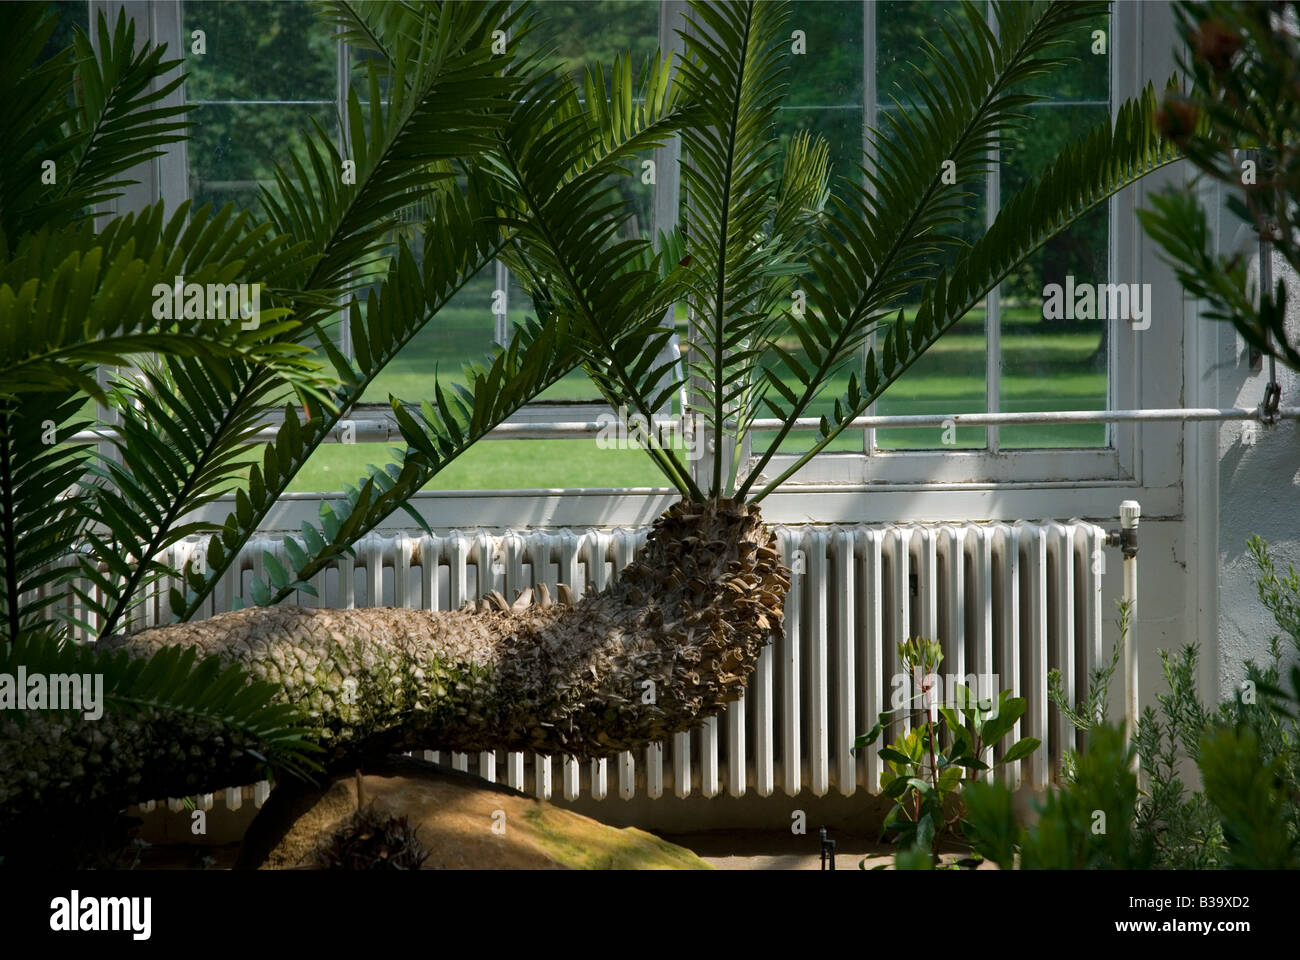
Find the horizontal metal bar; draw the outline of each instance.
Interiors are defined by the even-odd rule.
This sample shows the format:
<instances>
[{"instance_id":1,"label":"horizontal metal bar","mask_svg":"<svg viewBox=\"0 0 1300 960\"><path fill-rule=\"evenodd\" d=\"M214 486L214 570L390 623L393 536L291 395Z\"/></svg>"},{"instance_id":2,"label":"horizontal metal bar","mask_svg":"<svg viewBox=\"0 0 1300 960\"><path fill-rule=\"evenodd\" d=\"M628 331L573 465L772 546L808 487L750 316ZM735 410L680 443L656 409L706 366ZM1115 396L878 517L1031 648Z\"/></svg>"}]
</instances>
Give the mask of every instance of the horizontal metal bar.
<instances>
[{"instance_id":1,"label":"horizontal metal bar","mask_svg":"<svg viewBox=\"0 0 1300 960\"><path fill-rule=\"evenodd\" d=\"M963 413L858 417L849 424L853 429L882 428L902 429L952 426L977 426L1076 423L1157 422L1194 422L1266 419L1261 408L1169 408L1163 409L1096 411L1052 411L997 413ZM561 439L593 435L610 428L609 422L587 421L510 422L499 425L485 436L490 440L525 439ZM401 441L401 434L393 420L344 420L326 437L325 442L380 443ZM91 443L113 438L117 433L112 427L79 431L72 442ZM780 429L785 423L777 418L753 421L751 429L756 432L772 432ZM272 442L278 434L279 426L269 426L252 435L248 443ZM681 424L675 417L654 420L655 428L665 434L673 434ZM807 417L796 419L795 429L818 429L820 418ZM1300 419L1300 407L1285 407L1278 410L1279 419ZM351 424L351 437L345 441L348 429L344 424Z\"/></svg>"},{"instance_id":2,"label":"horizontal metal bar","mask_svg":"<svg viewBox=\"0 0 1300 960\"><path fill-rule=\"evenodd\" d=\"M907 415L858 417L849 424L854 428L919 428L952 425L979 426L1068 423L1106 423L1125 422L1266 420L1262 407L1252 408L1181 408L1097 411L1057 411ZM750 428L756 431L771 431L780 429L785 422L778 419L754 420ZM821 418L806 417L795 420L795 429L817 429ZM1300 407L1280 408L1277 415L1282 419L1300 419Z\"/></svg>"}]
</instances>

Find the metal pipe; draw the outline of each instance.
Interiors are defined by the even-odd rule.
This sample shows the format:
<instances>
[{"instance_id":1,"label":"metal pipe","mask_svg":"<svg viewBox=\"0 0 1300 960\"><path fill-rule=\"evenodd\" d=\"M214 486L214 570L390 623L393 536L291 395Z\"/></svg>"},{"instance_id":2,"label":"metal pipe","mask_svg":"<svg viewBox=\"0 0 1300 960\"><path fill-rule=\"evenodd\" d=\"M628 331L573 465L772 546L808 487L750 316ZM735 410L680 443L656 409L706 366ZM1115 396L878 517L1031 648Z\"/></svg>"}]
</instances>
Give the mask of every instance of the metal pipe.
<instances>
[{"instance_id":1,"label":"metal pipe","mask_svg":"<svg viewBox=\"0 0 1300 960\"><path fill-rule=\"evenodd\" d=\"M1102 423L1123 422L1265 420L1262 407L1244 408L1181 408L1101 411L1063 411L935 414L863 417L855 418L849 425L854 428L913 428L955 426L981 426L1064 423ZM752 430L777 430L785 421L770 419L753 421ZM795 424L796 429L816 429L821 421L818 417L798 418ZM1279 417L1286 419L1300 419L1300 406L1279 409Z\"/></svg>"},{"instance_id":2,"label":"metal pipe","mask_svg":"<svg viewBox=\"0 0 1300 960\"><path fill-rule=\"evenodd\" d=\"M954 426L978 426L1071 423L1160 422L1190 422L1247 420L1268 422L1262 408L1185 408L1097 411L1054 411L1003 413L964 413L857 417L849 425L856 429L881 428L909 429ZM491 440L572 438L596 434L611 427L608 421L559 421L536 423L502 423L484 437ZM399 441L401 436L393 420L342 420L323 442L379 443ZM97 428L78 432L72 442L89 443L116 436L116 431L109 428ZM278 434L278 426L268 426L251 435L249 443L271 442ZM751 430L758 432L779 430L783 423L780 419L765 419L752 422ZM666 433L680 431L680 422L676 417L655 420L655 427ZM818 417L796 419L795 429L816 429L820 422ZM1300 419L1300 407L1284 407L1277 412L1280 419ZM344 424L350 424L351 440L343 439L349 430Z\"/></svg>"},{"instance_id":3,"label":"metal pipe","mask_svg":"<svg viewBox=\"0 0 1300 960\"><path fill-rule=\"evenodd\" d=\"M1137 617L1137 556L1138 550L1137 533L1140 516L1140 505L1137 501L1125 500L1120 504L1120 545L1123 553L1122 596L1127 612L1127 628L1123 641L1123 655L1125 675L1125 730L1126 744L1131 744L1136 735L1139 716L1139 686L1137 644L1135 636ZM1135 773L1141 763L1135 753L1133 762Z\"/></svg>"}]
</instances>

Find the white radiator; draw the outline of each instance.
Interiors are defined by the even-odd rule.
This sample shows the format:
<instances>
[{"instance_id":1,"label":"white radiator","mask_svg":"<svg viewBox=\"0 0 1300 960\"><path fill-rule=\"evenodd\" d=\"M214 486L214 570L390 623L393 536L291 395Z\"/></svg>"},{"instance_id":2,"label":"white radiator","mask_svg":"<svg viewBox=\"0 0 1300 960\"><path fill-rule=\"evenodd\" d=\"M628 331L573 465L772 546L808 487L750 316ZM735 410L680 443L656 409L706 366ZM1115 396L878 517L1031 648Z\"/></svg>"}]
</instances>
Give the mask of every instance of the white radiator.
<instances>
[{"instance_id":1,"label":"white radiator","mask_svg":"<svg viewBox=\"0 0 1300 960\"><path fill-rule=\"evenodd\" d=\"M786 640L766 649L742 701L671 741L595 762L517 753L427 754L429 758L547 798L662 796L772 794L877 792L881 763L874 748L852 756L852 743L890 703L898 671L896 643L910 636L940 639L945 655L940 675L996 675L1000 686L1028 699L1029 708L1012 737L1037 736L1045 747L1003 769L1008 782L1044 785L1063 748L1077 747L1074 730L1047 698L1047 670L1059 667L1067 691L1084 694L1088 673L1102 658L1101 580L1105 531L1089 522L1008 523L776 528L786 563L794 572L786 612ZM320 599L301 593L293 603L343 607L389 605L451 610L495 587L510 599L525 586L569 584L577 595L606 586L629 561L646 536L643 530L561 530L437 535L367 535L349 556L313 580ZM264 550L286 563L282 540L261 535L250 541L209 602L208 612L227 609L249 574L262 571ZM237 806L246 798L261 806L265 784L226 792L227 806ZM148 607L148 621L167 618L166 585ZM198 542L176 545L171 561L181 567Z\"/></svg>"}]
</instances>

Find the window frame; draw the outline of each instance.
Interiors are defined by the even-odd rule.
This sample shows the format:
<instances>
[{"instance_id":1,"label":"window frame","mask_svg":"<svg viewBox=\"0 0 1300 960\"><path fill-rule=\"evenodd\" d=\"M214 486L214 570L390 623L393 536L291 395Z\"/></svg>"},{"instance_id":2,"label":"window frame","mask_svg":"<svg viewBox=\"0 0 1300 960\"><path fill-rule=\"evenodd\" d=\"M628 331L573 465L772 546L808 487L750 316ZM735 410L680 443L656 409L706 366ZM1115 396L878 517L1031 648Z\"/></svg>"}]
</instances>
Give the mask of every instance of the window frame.
<instances>
[{"instance_id":1,"label":"window frame","mask_svg":"<svg viewBox=\"0 0 1300 960\"><path fill-rule=\"evenodd\" d=\"M1107 424L1105 447L999 448L997 427L987 427L988 446L969 449L892 450L876 448L875 428L863 430L863 452L835 452L818 455L792 478L796 482L816 484L859 483L903 484L925 480L970 483L1137 480L1142 424ZM1112 2L1109 43L1112 123L1119 104L1140 94L1145 81L1136 67L1144 22L1136 3ZM1127 222L1136 227L1134 198L1144 184L1138 183L1108 201L1110 248L1108 252L1109 283L1135 283L1143 236L1139 230L1121 228ZM1122 321L1108 319L1107 410L1136 408L1139 350L1119 350L1120 343L1139 333L1122 327ZM1000 331L1000 303L989 304L986 334L986 411L998 413L1001 370ZM877 125L877 100L873 57L864 56L864 150L869 151L865 128ZM875 4L864 0L863 50L875 50ZM798 454L774 454L765 473L776 475L798 460ZM992 190L986 208L986 220L995 215L1000 199ZM877 415L875 403L865 415ZM1171 47L1174 36L1171 28L1168 33ZM997 298L998 287L989 296Z\"/></svg>"},{"instance_id":2,"label":"window frame","mask_svg":"<svg viewBox=\"0 0 1300 960\"><path fill-rule=\"evenodd\" d=\"M798 522L869 519L882 504L879 519L971 516L1014 518L1033 515L1063 515L1059 504L1063 491L1072 491L1073 516L1112 516L1118 488L1142 488L1152 510L1171 513L1180 508L1182 425L1122 423L1107 426L1107 447L934 450L875 450L873 430L864 430L864 452L829 452L818 456L768 500L765 514ZM1166 169L1126 189L1109 202L1111 283L1147 282L1153 286L1153 318L1147 331L1124 329L1113 319L1108 340L1108 409L1177 405L1183 401L1183 366L1160 361L1182 356L1183 297L1170 269L1160 261L1133 214L1146 196L1177 175ZM470 516L481 517L487 525L646 522L673 497L666 486L649 488L576 488L562 493L573 509L560 507L556 492L528 489L481 491L422 491L414 497L418 510L437 526L464 525ZM1116 105L1139 94L1149 80L1173 73L1174 22L1170 5L1114 0L1111 9L1110 51L1112 116ZM188 40L183 34L183 0L91 0L92 8L123 6L149 24L154 35L188 53ZM659 174L652 205L656 230L674 222L679 194L678 141L655 151ZM158 161L151 193L173 204L188 193L187 150L182 142ZM297 528L337 492L289 493L263 525L269 529ZM658 0L661 48L681 50L681 39L674 33L686 8L685 0ZM869 112L875 112L874 57L863 56L864 92ZM875 50L865 34L874 30L875 3L864 0L864 51ZM591 419L608 409L602 402L574 407L573 419ZM777 454L764 472L773 476L796 457ZM1014 490L1018 507L1008 510L998 492ZM219 500L204 511L223 516L229 505ZM997 351L990 349L987 362L992 372L1001 364ZM928 493L948 493L940 506ZM338 86L342 94L347 74L340 68ZM526 408L519 418L534 423ZM340 42L340 67L347 53Z\"/></svg>"}]
</instances>

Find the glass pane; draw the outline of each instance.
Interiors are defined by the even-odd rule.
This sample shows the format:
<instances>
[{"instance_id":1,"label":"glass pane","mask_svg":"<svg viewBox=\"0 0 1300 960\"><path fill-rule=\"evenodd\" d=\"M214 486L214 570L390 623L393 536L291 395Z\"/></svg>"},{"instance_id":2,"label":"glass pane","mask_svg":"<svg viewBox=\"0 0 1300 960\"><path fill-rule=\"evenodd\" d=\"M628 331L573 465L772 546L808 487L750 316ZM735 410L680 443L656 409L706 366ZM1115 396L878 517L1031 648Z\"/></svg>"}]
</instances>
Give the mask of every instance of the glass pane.
<instances>
[{"instance_id":1,"label":"glass pane","mask_svg":"<svg viewBox=\"0 0 1300 960\"><path fill-rule=\"evenodd\" d=\"M617 56L630 52L636 72L659 48L658 27L659 5L657 0L550 0L533 8L540 21L533 45L552 51L545 61L552 69L567 69L580 83L584 70L600 66L608 70Z\"/></svg>"},{"instance_id":2,"label":"glass pane","mask_svg":"<svg viewBox=\"0 0 1300 960\"><path fill-rule=\"evenodd\" d=\"M312 121L316 121L332 136L336 136L335 110L332 104L198 104L191 112L192 127L188 146L190 193L195 207L211 202L217 209L231 202L239 208L254 210L261 214L259 199L261 187L275 189L273 175L275 164L287 165L286 150L292 150L306 168L310 169L301 133L313 130Z\"/></svg>"},{"instance_id":3,"label":"glass pane","mask_svg":"<svg viewBox=\"0 0 1300 960\"><path fill-rule=\"evenodd\" d=\"M796 131L809 131L822 136L829 142L832 176L855 177L862 155L863 107L863 60L862 45L863 13L861 3L806 0L793 5L788 23L790 30L804 32L805 52L798 54L798 37L790 42L795 55L788 58L788 94L778 118L778 132L786 143Z\"/></svg>"},{"instance_id":4,"label":"glass pane","mask_svg":"<svg viewBox=\"0 0 1300 960\"><path fill-rule=\"evenodd\" d=\"M1072 61L1066 68L1035 79L1024 85L1024 90L1048 98L1051 102L1060 103L1082 100L1108 102L1110 87L1110 12L1102 12L1098 17L1077 24L1059 50L1058 55ZM1097 36L1099 30L1103 36Z\"/></svg>"},{"instance_id":5,"label":"glass pane","mask_svg":"<svg viewBox=\"0 0 1300 960\"><path fill-rule=\"evenodd\" d=\"M89 6L87 0L58 0L49 4L50 12L59 18L45 46L37 60L38 64L46 61L55 55L71 47L76 28L87 31L89 26Z\"/></svg>"},{"instance_id":6,"label":"glass pane","mask_svg":"<svg viewBox=\"0 0 1300 960\"><path fill-rule=\"evenodd\" d=\"M828 141L832 184L840 178L856 179L862 159L863 127L863 11L861 3L802 0L793 4L788 22L792 55L786 58L788 88L777 118L777 132L784 148L798 132L810 132ZM851 367L847 364L825 386L820 396L802 415L816 418L833 412L834 400L845 392ZM816 431L791 431L780 444L780 454L803 454L819 439ZM861 431L845 431L827 446L827 452L861 452ZM756 452L766 451L776 435L770 432L753 433L751 443ZM805 354L793 332L778 340L781 346L802 359ZM805 385L787 371L783 381L798 394ZM765 409L759 418L772 416Z\"/></svg>"},{"instance_id":7,"label":"glass pane","mask_svg":"<svg viewBox=\"0 0 1300 960\"><path fill-rule=\"evenodd\" d=\"M986 310L981 306L966 315L948 331L888 389L876 404L876 414L886 416L984 412L987 408L986 377ZM986 430L982 427L956 427L954 423L935 427L882 429L876 431L876 444L878 449L936 449L983 448L986 444Z\"/></svg>"},{"instance_id":8,"label":"glass pane","mask_svg":"<svg viewBox=\"0 0 1300 960\"><path fill-rule=\"evenodd\" d=\"M915 68L919 68L932 78L937 77L923 56L927 40L942 49L946 44L939 29L942 24L952 29L953 22L963 23L961 3L949 0L889 0L876 4L876 63L878 100L883 104L892 104L894 99L906 104L915 93Z\"/></svg>"},{"instance_id":9,"label":"glass pane","mask_svg":"<svg viewBox=\"0 0 1300 960\"><path fill-rule=\"evenodd\" d=\"M1099 410L1107 408L1108 318L1113 308L1122 308L1119 291L1108 288L1109 226L1105 204L1045 245L1001 285L1001 380L999 410L1006 412L1062 410ZM1094 31L1103 31L1108 46L1109 16L1079 25L1065 50L1077 60L1070 68L1034 82L1030 89L1048 98L1030 108L1033 127L1002 155L1002 195L1005 202L1053 161L1064 147L1109 118L1109 62ZM1004 427L999 432L1001 447L1095 447L1107 444L1105 424L1042 424Z\"/></svg>"},{"instance_id":10,"label":"glass pane","mask_svg":"<svg viewBox=\"0 0 1300 960\"><path fill-rule=\"evenodd\" d=\"M444 386L454 383L465 384L460 368L467 362L480 358L489 350L494 338L493 292L495 288L495 270L491 267L481 271L461 289L443 309L438 312L386 366L363 394L362 402L386 402L390 393L409 403L431 398L434 371Z\"/></svg>"},{"instance_id":11,"label":"glass pane","mask_svg":"<svg viewBox=\"0 0 1300 960\"><path fill-rule=\"evenodd\" d=\"M186 93L188 102L237 101L334 101L336 93L336 46L331 29L314 14L312 5L288 0L252 3L229 0L187 0L183 5L183 31L185 42ZM192 52L192 31L203 30L206 52L201 55Z\"/></svg>"},{"instance_id":12,"label":"glass pane","mask_svg":"<svg viewBox=\"0 0 1300 960\"><path fill-rule=\"evenodd\" d=\"M987 409L986 312L981 305L953 326L883 394L874 407L876 415L912 415L981 412ZM965 20L959 2L889 2L877 4L877 129L888 136L888 118L901 108L913 110L910 99L916 95L916 68L936 80L924 48L927 40L942 50L948 44L938 28L941 23L951 29ZM875 432L877 449L937 449L984 448L987 430L981 427L948 426L879 430ZM977 177L961 183L961 190L968 195L962 221L945 227L946 232L969 242L982 234L986 208L984 179ZM916 302L903 305L908 319L915 315ZM951 249L940 256L950 260L957 252Z\"/></svg>"},{"instance_id":13,"label":"glass pane","mask_svg":"<svg viewBox=\"0 0 1300 960\"><path fill-rule=\"evenodd\" d=\"M186 99L194 107L190 118L195 122L188 147L190 194L196 207L211 201L217 208L231 202L241 209L257 209L260 186L270 186L274 163L285 161L286 145L305 160L297 134L310 128L313 119L336 137L336 45L327 26L314 15L310 5L292 2L241 3L222 0L184 3L182 32L185 39ZM204 53L193 52L194 31L203 31Z\"/></svg>"},{"instance_id":14,"label":"glass pane","mask_svg":"<svg viewBox=\"0 0 1300 960\"><path fill-rule=\"evenodd\" d=\"M429 490L662 486L666 483L645 453L636 449L612 449L591 437L568 440L481 440L430 482ZM386 403L390 393L409 403L431 398L434 369L442 385L465 382L460 369L465 361L481 357L491 345L496 329L492 295L497 288L495 267L488 267L471 280L390 362L363 395L363 403ZM289 488L296 491L335 490L364 476L366 463L380 464L397 460L404 444L391 447L373 444L324 444L316 451ZM591 390L590 381L579 372L570 375L542 395L546 402L561 402L578 387ZM513 281L507 290L508 321L513 325L532 313L532 305Z\"/></svg>"}]
</instances>

